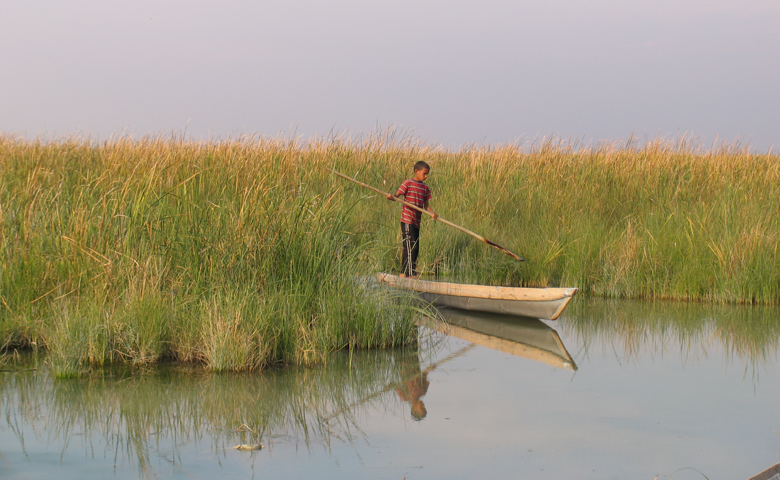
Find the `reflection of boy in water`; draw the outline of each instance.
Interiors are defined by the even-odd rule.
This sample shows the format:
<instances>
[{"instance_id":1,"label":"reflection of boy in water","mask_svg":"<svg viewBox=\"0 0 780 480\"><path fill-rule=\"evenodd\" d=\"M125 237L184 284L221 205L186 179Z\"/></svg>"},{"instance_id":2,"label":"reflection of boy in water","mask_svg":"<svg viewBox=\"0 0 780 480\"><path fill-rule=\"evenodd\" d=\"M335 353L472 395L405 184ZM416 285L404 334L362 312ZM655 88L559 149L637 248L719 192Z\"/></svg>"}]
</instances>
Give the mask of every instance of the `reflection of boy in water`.
<instances>
[{"instance_id":1,"label":"reflection of boy in water","mask_svg":"<svg viewBox=\"0 0 780 480\"><path fill-rule=\"evenodd\" d=\"M411 404L411 415L416 420L422 420L427 415L427 411L421 397L427 393L429 382L427 379L427 372L421 371L419 360L416 354L408 357L408 361L404 362L401 375L403 383L395 389L400 399Z\"/></svg>"}]
</instances>

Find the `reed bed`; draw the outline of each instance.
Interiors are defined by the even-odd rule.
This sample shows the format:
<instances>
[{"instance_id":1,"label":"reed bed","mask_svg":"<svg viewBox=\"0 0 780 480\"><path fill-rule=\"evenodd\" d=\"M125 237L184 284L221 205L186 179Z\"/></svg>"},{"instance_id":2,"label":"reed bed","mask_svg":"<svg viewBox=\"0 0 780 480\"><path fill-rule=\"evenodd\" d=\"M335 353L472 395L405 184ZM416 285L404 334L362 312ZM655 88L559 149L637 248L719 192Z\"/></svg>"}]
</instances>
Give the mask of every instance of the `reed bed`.
<instances>
[{"instance_id":1,"label":"reed bed","mask_svg":"<svg viewBox=\"0 0 780 480\"><path fill-rule=\"evenodd\" d=\"M323 362L337 349L383 347L415 343L414 305L389 298L361 278L379 270L397 271L399 252L398 206L328 173L328 166L390 192L396 189L418 159L430 163L434 207L441 216L481 234L526 258L522 263L439 223L424 220L420 266L425 274L467 282L499 285L578 286L583 294L606 297L699 300L720 303L776 304L780 301L779 224L780 163L777 155L753 153L737 145L702 149L687 142L652 141L643 146L606 144L585 148L555 140L520 146L473 147L452 153L391 135L374 135L355 143L336 139L304 141L250 137L217 142L195 142L174 138L118 138L100 143L77 139L43 142L0 136L0 337L5 347L47 346L56 372L65 375L87 365L121 361L141 365L167 359L204 363L214 370L260 369L276 363L299 364Z\"/></svg>"},{"instance_id":2,"label":"reed bed","mask_svg":"<svg viewBox=\"0 0 780 480\"><path fill-rule=\"evenodd\" d=\"M684 139L676 142L657 140L640 147L634 145L603 144L585 148L553 139L525 146L474 147L453 153L409 147L378 151L353 149L332 160L334 165L366 182L392 191L409 174L414 160L423 159L433 167L428 181L434 193L432 204L442 217L471 229L526 258L524 264L434 221L424 222L422 238L422 271L432 275L483 284L522 286L577 286L583 294L612 298L676 299L726 303L778 304L780 298L780 260L777 249L780 232L780 158L776 155L754 153L738 144L704 149ZM381 244L397 244L396 210L373 203L362 208L372 211L361 222L388 225L381 232ZM387 269L397 268L397 251L391 251L381 264ZM347 187L355 195L365 195L358 187Z\"/></svg>"},{"instance_id":3,"label":"reed bed","mask_svg":"<svg viewBox=\"0 0 780 480\"><path fill-rule=\"evenodd\" d=\"M136 142L122 139L99 145L74 140L59 143L21 142L4 137L0 142L0 258L0 333L4 347L46 346L55 375L70 376L91 365L120 362L142 365L167 359L202 363L216 371L253 370L276 364L325 363L330 352L345 348L380 348L412 344L416 341L415 306L359 279L375 268L363 259L376 247L373 238L358 229L352 214L358 200L318 187L315 172L305 166L299 147L265 142L202 144L153 139Z\"/></svg>"},{"instance_id":4,"label":"reed bed","mask_svg":"<svg viewBox=\"0 0 780 480\"><path fill-rule=\"evenodd\" d=\"M579 286L583 293L606 297L687 299L718 302L777 303L779 296L777 244L780 232L777 197L780 181L778 156L752 154L737 148L698 152L688 146L653 143L639 150L608 145L578 151L567 145L542 144L526 154L514 148L472 151L436 164L442 174L431 181L435 192L441 192L445 206L437 206L442 216L451 211L454 217L527 259L522 265L436 228L449 248L433 248L440 257L430 260L430 268L483 282L540 286L551 285Z\"/></svg>"}]
</instances>

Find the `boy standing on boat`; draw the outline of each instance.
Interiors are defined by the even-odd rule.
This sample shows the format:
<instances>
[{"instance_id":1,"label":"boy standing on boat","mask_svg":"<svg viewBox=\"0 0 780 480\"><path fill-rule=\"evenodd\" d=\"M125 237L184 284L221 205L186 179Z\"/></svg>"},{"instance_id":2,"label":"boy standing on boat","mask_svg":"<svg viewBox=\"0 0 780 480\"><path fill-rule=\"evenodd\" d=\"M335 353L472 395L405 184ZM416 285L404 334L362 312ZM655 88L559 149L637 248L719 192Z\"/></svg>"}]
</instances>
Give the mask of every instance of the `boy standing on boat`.
<instances>
[{"instance_id":1,"label":"boy standing on boat","mask_svg":"<svg viewBox=\"0 0 780 480\"><path fill-rule=\"evenodd\" d=\"M420 224L422 213L403 205L401 217L401 227L403 246L401 277L417 277L416 269L419 250L419 244ZM394 195L387 195L388 200L394 200L403 194L405 201L431 213L434 219L439 216L430 208L429 202L432 197L430 189L425 182L430 172L430 167L426 162L418 161L414 166L413 177L404 181Z\"/></svg>"}]
</instances>

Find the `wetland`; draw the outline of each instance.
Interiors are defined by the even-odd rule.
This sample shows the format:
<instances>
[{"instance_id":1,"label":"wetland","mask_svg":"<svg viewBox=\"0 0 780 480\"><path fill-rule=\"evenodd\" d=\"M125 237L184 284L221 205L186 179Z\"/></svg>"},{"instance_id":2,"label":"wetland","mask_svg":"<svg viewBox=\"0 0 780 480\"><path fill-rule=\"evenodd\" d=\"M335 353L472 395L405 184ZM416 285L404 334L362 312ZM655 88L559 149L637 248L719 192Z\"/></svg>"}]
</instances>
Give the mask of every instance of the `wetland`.
<instances>
[{"instance_id":1,"label":"wetland","mask_svg":"<svg viewBox=\"0 0 780 480\"><path fill-rule=\"evenodd\" d=\"M254 138L200 143L171 138L33 141L4 136L0 137L0 472L3 478L36 478L55 472L59 478L258 478L263 477L374 478L747 478L780 461L779 375L780 305L780 163L777 155L753 153L736 145L703 150L683 141L581 148L551 139L524 149L512 145L448 152L388 137L370 138L358 146L334 140L309 142ZM328 172L331 167L390 192L421 158L430 164L436 213L496 241L527 260L521 263L434 222L423 223L420 270L429 277L482 285L578 287L581 291L557 322L486 317L436 309L363 279L382 271L399 271L398 211L384 199L351 186Z\"/></svg>"},{"instance_id":2,"label":"wetland","mask_svg":"<svg viewBox=\"0 0 780 480\"><path fill-rule=\"evenodd\" d=\"M323 364L330 353L345 349L414 346L416 307L401 297L358 286L354 278L399 270L398 207L328 172L331 167L387 191L397 188L419 158L431 164L432 203L440 215L485 236L527 259L521 263L437 222L424 221L419 266L424 275L483 285L577 287L584 297L674 299L726 303L773 305L780 303L780 162L777 155L753 153L734 144L703 150L685 141L594 145L584 149L552 138L524 148L513 145L474 148L453 152L427 147L407 139L380 135L355 145L334 139L308 142L250 137L218 142L193 142L175 138L116 138L100 143L75 138L44 142L0 135L0 347L7 348L46 348L56 376L77 376L87 368L109 364L151 365L165 360L201 364L213 371L257 371L277 365Z\"/></svg>"}]
</instances>

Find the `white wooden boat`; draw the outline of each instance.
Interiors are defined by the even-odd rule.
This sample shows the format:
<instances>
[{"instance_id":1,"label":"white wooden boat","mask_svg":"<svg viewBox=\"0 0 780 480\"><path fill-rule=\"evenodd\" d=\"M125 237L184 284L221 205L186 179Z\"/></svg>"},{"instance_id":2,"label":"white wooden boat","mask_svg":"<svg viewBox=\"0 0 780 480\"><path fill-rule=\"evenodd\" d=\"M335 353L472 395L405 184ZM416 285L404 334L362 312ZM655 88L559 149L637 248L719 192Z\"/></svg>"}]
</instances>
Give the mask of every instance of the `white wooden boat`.
<instances>
[{"instance_id":1,"label":"white wooden boat","mask_svg":"<svg viewBox=\"0 0 780 480\"><path fill-rule=\"evenodd\" d=\"M383 273L377 275L378 281L395 288L417 292L421 298L436 305L452 307L466 310L488 312L552 320L557 319L578 289L574 288L533 288L486 286L427 281L414 278L405 278Z\"/></svg>"}]
</instances>

